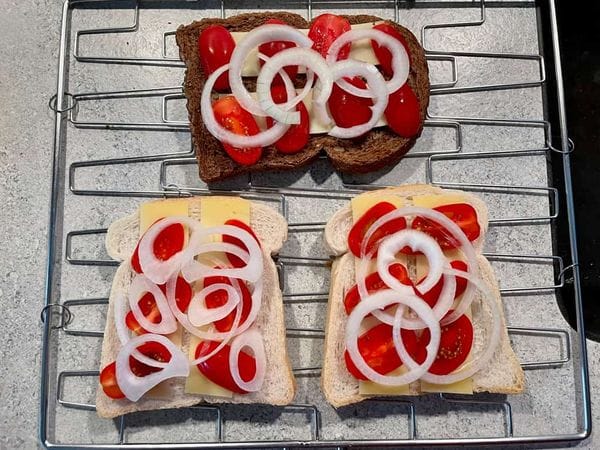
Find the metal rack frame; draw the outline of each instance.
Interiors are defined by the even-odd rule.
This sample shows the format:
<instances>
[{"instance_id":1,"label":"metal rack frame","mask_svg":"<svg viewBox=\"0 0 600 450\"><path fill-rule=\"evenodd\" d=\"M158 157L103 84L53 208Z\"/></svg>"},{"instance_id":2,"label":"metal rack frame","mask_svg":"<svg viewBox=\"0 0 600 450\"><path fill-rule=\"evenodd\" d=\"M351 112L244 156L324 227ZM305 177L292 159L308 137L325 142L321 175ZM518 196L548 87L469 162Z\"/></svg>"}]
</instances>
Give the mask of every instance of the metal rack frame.
<instances>
[{"instance_id":1,"label":"metal rack frame","mask_svg":"<svg viewBox=\"0 0 600 450\"><path fill-rule=\"evenodd\" d=\"M548 198L550 209L548 215L491 219L490 225L550 223L561 213L567 215L570 226L570 263L566 265L562 257L554 255L486 254L490 260L525 262L545 262L553 265L555 274L553 284L503 287L502 294L555 291L565 286L565 273L571 269L576 302L577 338L575 343L569 333L562 329L509 327L510 336L530 335L559 340L562 351L552 359L522 362L524 370L558 367L574 360L573 345L580 365L575 375L579 387L579 432L571 434L534 436L514 436L512 408L508 400L440 394L440 398L449 403L485 404L503 410L504 436L486 438L452 439L419 439L414 402L404 399L379 399L403 406L408 410L409 434L406 439L380 440L325 440L320 437L320 411L313 405L291 405L282 409L306 414L310 417L311 439L302 441L272 441L232 442L224 440L224 419L221 406L201 405L192 408L215 414L215 442L169 444L153 443L151 448L172 448L300 446L337 447L373 445L378 446L404 445L411 446L558 443L581 440L589 436L591 425L588 373L576 241L569 154L574 148L567 135L559 44L554 0L547 0L549 10L560 140L559 146L553 146L551 127L549 121L427 116L425 127L444 127L454 130L456 147L448 151L412 153L406 157L427 158L426 180L434 185L491 192L538 195ZM66 379L99 376L97 371L61 371L55 380L50 377L51 349L56 332L77 336L101 336L103 331L72 328L73 310L80 306L107 304L108 298L73 299L62 301L56 295L56 265L61 264L59 223L61 215L63 182L72 195L117 197L126 196L147 197L207 195L218 191L169 183L168 168L174 165L195 164L194 151L72 162L66 171L64 156L66 123L78 128L153 130L186 130L188 123L169 119L168 102L183 98L181 86L140 90L69 94L65 92L69 61L70 9L87 0L64 0L58 66L57 91L49 106L56 112L45 298L41 316L44 322L40 406L40 441L46 448L118 448L123 445L128 416L120 418L118 443L110 444L57 444L48 439L48 410L53 400L49 395L51 383L56 383L57 401L60 407L93 410L95 405L67 400L63 397ZM452 80L432 86L431 95L511 89L543 86L546 82L546 60L542 54L514 54L483 52L446 52L428 48L426 38L429 29L480 26L486 22L485 0L479 0L480 17L477 21L429 24L422 28L421 38L428 60L450 62ZM555 188L490 184L458 184L436 179L434 169L435 162L455 159L515 157L550 152L560 153L564 167L565 192ZM160 191L138 191L83 189L76 184L78 170L87 167L153 162L160 162ZM463 125L506 126L540 128L544 130L545 144L543 148L497 152L467 153L462 151ZM518 59L535 61L539 69L539 79L511 83L456 87L459 79L457 57ZM87 101L137 97L162 97L161 122L117 122L79 119L77 106ZM287 206L293 197L348 199L360 192L383 186L358 184L342 179L342 189L298 188L259 185L250 174L246 182L237 189L222 192L275 203L287 219ZM181 60L168 56L167 41L175 31L164 32L161 57L109 57L82 54L80 42L83 36L114 33L136 33L139 25L139 5L135 0L133 24L123 27L80 30L75 34L73 55L76 61L90 63L152 65L172 67L182 66ZM280 256L276 260L284 294L284 303L313 302L327 302L327 292L295 293L284 290L285 269L296 264L320 268L329 262L328 258ZM64 261L68 264L90 266L115 266L113 260L76 257L73 242L82 236L105 234L107 229L72 230L66 234ZM307 328L287 328L288 338L324 339L324 330ZM290 222L290 233L316 232L322 230L324 222ZM320 367L298 367L293 370L297 377L313 377L319 374ZM399 17L400 1L379 0L394 10L395 19ZM305 0L307 14L310 18L317 0ZM129 448L148 448L148 444L125 444ZM225 17L225 0L221 0L221 15Z\"/></svg>"}]
</instances>

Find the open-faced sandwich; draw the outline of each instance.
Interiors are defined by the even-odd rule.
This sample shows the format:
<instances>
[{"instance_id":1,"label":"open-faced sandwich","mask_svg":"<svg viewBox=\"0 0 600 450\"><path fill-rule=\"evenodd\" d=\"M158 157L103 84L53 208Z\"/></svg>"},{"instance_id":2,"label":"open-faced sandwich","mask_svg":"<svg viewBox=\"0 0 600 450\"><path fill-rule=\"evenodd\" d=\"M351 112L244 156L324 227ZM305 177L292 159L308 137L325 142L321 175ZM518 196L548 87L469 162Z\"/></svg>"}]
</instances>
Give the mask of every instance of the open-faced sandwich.
<instances>
[{"instance_id":1,"label":"open-faced sandwich","mask_svg":"<svg viewBox=\"0 0 600 450\"><path fill-rule=\"evenodd\" d=\"M271 256L279 250L287 236L287 224L284 218L270 207L236 197L215 197L207 196L154 201L142 204L137 212L114 222L109 228L106 243L108 254L121 263L116 272L111 290L102 350L100 382L97 395L97 411L100 416L113 417L135 411L189 406L201 402L261 403L283 405L291 402L295 392L295 384L286 350L282 297L276 268Z\"/></svg>"},{"instance_id":2,"label":"open-faced sandwich","mask_svg":"<svg viewBox=\"0 0 600 450\"><path fill-rule=\"evenodd\" d=\"M293 169L315 160L323 149L339 171L355 173L374 171L397 163L421 134L429 100L428 66L423 49L411 31L396 23L367 15L345 16L324 13L309 22L297 14L267 12L236 15L226 19L207 18L179 28L175 36L186 68L184 89L200 176L206 183L253 171Z\"/></svg>"},{"instance_id":3,"label":"open-faced sandwich","mask_svg":"<svg viewBox=\"0 0 600 450\"><path fill-rule=\"evenodd\" d=\"M337 212L326 225L325 240L336 259L333 265L326 328L325 351L321 382L327 400L336 407L358 402L369 397L387 395L415 395L433 392L448 392L470 394L478 392L519 393L524 390L524 373L510 345L499 289L491 265L481 253L488 220L486 205L472 194L424 185L410 185L365 193L353 199L350 204Z\"/></svg>"}]
</instances>

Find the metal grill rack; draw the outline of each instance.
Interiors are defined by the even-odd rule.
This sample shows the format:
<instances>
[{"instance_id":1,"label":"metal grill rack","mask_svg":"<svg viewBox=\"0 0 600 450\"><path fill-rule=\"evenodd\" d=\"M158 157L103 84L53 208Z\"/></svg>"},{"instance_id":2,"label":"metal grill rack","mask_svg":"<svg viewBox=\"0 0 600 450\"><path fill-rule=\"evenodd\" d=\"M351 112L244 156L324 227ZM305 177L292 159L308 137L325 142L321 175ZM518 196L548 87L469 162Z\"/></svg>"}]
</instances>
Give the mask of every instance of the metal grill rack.
<instances>
[{"instance_id":1,"label":"metal grill rack","mask_svg":"<svg viewBox=\"0 0 600 450\"><path fill-rule=\"evenodd\" d=\"M546 0L541 8L533 2L486 2L314 1L110 1L66 0L63 7L57 92L49 104L56 114L46 298L41 316L44 327L39 439L47 448L171 448L305 446L319 447L552 443L581 440L590 433L590 408L570 179L569 154L574 148L567 138L554 0ZM111 221L132 211L143 198L203 195L212 193L233 194L274 205L289 221L290 239L276 260L284 296L289 347L298 384L297 404L286 407L230 405L203 405L175 410L132 414L113 421L98 419L93 402L108 292L116 264L104 253L102 240ZM173 39L176 26L206 16L222 17L259 8L292 10L309 18L323 11L372 14L402 22L418 34L426 51L432 78L432 99L422 138L399 166L387 173L365 176L341 176L334 173L325 157L298 173L252 175L208 187L198 180L181 86L183 72ZM499 276L511 339L526 372L527 393L517 396L487 395L466 396L442 394L416 398L381 398L335 411L326 404L318 389L324 313L327 297L329 256L322 251L319 237L329 215L356 194L371 188L414 181L475 191L490 204L491 218L486 254ZM553 252L552 229L559 214L569 217L571 242L570 253L564 257ZM570 329L556 308L556 295L567 288L575 291L578 332ZM564 190L552 186L547 175L548 164L558 158L564 165ZM558 122L553 130L544 111L549 104L558 104ZM539 50L538 41L549 40L553 52L549 57ZM556 90L546 89L550 78L556 81ZM124 112L135 113L137 118L122 117Z\"/></svg>"}]
</instances>

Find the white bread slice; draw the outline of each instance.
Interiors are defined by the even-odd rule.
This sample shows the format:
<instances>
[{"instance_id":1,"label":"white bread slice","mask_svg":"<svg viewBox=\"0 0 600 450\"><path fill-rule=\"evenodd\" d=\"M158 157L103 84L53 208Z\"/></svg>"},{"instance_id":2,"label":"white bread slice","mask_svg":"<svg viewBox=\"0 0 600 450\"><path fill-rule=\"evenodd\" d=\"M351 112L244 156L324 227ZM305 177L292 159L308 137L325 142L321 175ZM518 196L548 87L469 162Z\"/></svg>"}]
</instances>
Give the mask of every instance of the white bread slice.
<instances>
[{"instance_id":1,"label":"white bread slice","mask_svg":"<svg viewBox=\"0 0 600 450\"><path fill-rule=\"evenodd\" d=\"M286 348L283 302L276 267L270 255L280 248L287 235L287 223L275 210L263 205L251 203L251 225L261 241L264 265L262 305L255 324L263 336L267 363L267 370L263 388L259 392L242 395L236 394L229 398L188 394L184 392L185 378L175 378L162 382L168 386L169 398L159 399L142 397L138 402L111 399L105 395L100 385L97 390L96 407L99 416L110 418L137 411L186 407L202 402L215 403L263 403L275 405L283 405L291 403L294 397L296 386ZM139 220L136 213L114 222L109 229L107 237L107 248L110 254L125 260L116 271L111 290L102 350L101 367L105 366L115 359L121 345L117 335L114 323L114 300L119 293L127 293L133 274L129 261L139 236ZM194 198L189 209L191 217L200 218L201 198ZM182 351L187 354L187 343L184 339ZM126 254L126 249L130 249L130 254Z\"/></svg>"},{"instance_id":2,"label":"white bread slice","mask_svg":"<svg viewBox=\"0 0 600 450\"><path fill-rule=\"evenodd\" d=\"M481 229L480 237L473 242L474 246L479 253L483 249L484 237L488 227L488 213L486 205L480 198L467 192L463 191L443 189L435 186L424 184L413 184L376 190L361 195L373 196L374 198L392 195L396 195L410 200L413 196L431 194L448 194L455 193L465 197L469 204L473 206L477 212L478 219ZM326 224L324 233L326 246L333 256L338 256L348 251L347 237L353 224L351 204L349 203L334 214Z\"/></svg>"},{"instance_id":3,"label":"white bread slice","mask_svg":"<svg viewBox=\"0 0 600 450\"><path fill-rule=\"evenodd\" d=\"M346 314L343 303L345 293L355 284L355 267L354 256L347 251L346 239L352 223L352 214L350 206L346 206L332 216L325 229L326 243L331 250L342 254L333 262L326 326L323 368L321 378L322 389L328 402L336 408L361 401L371 397L359 394L359 382L348 371L344 362ZM519 362L511 346L503 314L501 318L502 327L501 340L492 359L486 367L473 376L473 391L510 394L519 393L524 390L524 374ZM483 350L483 346L487 341L486 334L491 323L491 310L478 293L472 304L472 318L474 329L474 346L472 352L475 357ZM478 255L478 262L481 277L494 295L493 299L503 312L502 302L498 285L491 266L485 257ZM408 197L414 195L434 193L444 194L450 191L423 185L413 185L372 192L376 196L389 195L390 191ZM483 231L487 229L487 209L482 201L473 195L464 193L477 211ZM420 382L410 384L410 395L420 395ZM482 249L485 232L475 244L477 250ZM344 243L338 236L343 236ZM340 233L340 228L346 232Z\"/></svg>"}]
</instances>

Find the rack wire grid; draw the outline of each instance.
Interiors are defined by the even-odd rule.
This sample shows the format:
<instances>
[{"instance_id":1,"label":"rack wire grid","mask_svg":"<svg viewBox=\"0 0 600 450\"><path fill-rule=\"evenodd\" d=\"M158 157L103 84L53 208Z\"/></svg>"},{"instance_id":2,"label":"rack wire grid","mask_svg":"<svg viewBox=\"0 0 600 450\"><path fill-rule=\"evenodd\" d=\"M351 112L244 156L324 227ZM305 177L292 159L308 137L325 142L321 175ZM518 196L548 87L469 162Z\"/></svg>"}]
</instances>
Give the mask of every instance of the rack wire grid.
<instances>
[{"instance_id":1,"label":"rack wire grid","mask_svg":"<svg viewBox=\"0 0 600 450\"><path fill-rule=\"evenodd\" d=\"M296 1L64 1L56 94L49 103L56 115L45 306L41 309L44 325L39 439L47 448L118 448L293 447L408 446L559 443L584 439L590 434L590 406L569 161L573 147L567 136L555 5L553 0L500 2ZM297 404L286 407L234 405L200 405L189 408L130 414L112 421L96 417L94 401L107 298L116 264L106 255L102 241L108 225L118 217L133 212L143 198L203 195L211 193L233 194L274 205L289 220L290 238L276 259L284 293L288 345L298 383ZM324 11L372 14L406 24L420 38L427 55L432 83L431 102L422 137L402 162L388 172L358 176L336 175L325 157L299 172L258 174L208 186L199 181L182 91L183 69L174 40L176 26L204 17L224 17L261 8L296 12L310 18ZM511 339L526 374L526 393L513 396L482 394L470 396L438 394L415 398L380 398L336 410L325 402L318 386L330 259L323 249L321 234L326 218L354 195L367 189L409 182L422 182L474 191L486 199L492 215L485 251L499 278ZM570 254L561 257L553 249L553 227L559 215L567 215L570 230ZM578 331L572 330L561 316L555 300L566 289L574 290ZM558 159L564 167L564 189L553 187L548 167ZM547 108L557 107L558 123L549 124Z\"/></svg>"}]
</instances>

